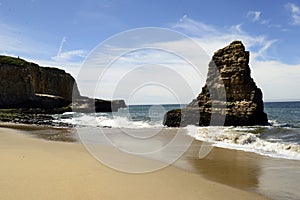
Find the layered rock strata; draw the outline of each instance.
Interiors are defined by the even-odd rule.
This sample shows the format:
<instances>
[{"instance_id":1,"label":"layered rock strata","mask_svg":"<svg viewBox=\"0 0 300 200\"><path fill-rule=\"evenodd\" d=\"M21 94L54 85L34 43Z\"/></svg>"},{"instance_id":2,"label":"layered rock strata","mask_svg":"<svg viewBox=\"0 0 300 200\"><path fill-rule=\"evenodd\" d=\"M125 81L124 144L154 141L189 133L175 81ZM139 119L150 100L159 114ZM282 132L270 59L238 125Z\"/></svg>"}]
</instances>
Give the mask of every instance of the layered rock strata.
<instances>
[{"instance_id":1,"label":"layered rock strata","mask_svg":"<svg viewBox=\"0 0 300 200\"><path fill-rule=\"evenodd\" d=\"M209 65L206 83L198 97L195 99L183 109L172 110L166 113L164 121L164 125L174 127L190 125L207 126L212 125L239 126L262 125L266 125L268 122L267 116L264 112L264 107L262 97L263 95L261 90L256 85L254 81L251 77L249 65L249 52L244 50L245 48L241 41L234 41L228 46L215 52Z\"/></svg>"}]
</instances>

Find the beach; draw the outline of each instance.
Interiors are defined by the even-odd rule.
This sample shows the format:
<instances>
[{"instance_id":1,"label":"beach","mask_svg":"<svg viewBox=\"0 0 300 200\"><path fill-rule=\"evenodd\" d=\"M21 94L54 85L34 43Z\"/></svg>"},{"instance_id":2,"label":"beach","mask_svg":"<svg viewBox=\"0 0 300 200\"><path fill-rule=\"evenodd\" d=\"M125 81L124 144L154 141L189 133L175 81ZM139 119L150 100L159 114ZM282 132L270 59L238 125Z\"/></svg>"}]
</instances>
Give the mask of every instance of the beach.
<instances>
[{"instance_id":1,"label":"beach","mask_svg":"<svg viewBox=\"0 0 300 200\"><path fill-rule=\"evenodd\" d=\"M120 172L105 166L91 156L81 144L45 140L37 138L20 130L5 128L0 128L0 157L2 161L0 167L0 193L1 199L213 199L268 199L256 193L236 188L210 180L196 173L170 166L154 172L139 174L133 174ZM144 160L146 165L157 162L137 157L139 161ZM112 151L107 152L112 154L109 156L114 156ZM123 157L125 163L127 158Z\"/></svg>"},{"instance_id":2,"label":"beach","mask_svg":"<svg viewBox=\"0 0 300 200\"><path fill-rule=\"evenodd\" d=\"M300 200L300 104L299 80L300 69L299 50L300 2L271 1L258 4L252 1L227 2L223 1L159 1L150 3L146 1L87 1L72 3L65 1L32 1L0 1L0 40L1 44L0 69L0 200L70 199L139 200L149 199L176 200L217 200L221 199L236 200Z\"/></svg>"}]
</instances>

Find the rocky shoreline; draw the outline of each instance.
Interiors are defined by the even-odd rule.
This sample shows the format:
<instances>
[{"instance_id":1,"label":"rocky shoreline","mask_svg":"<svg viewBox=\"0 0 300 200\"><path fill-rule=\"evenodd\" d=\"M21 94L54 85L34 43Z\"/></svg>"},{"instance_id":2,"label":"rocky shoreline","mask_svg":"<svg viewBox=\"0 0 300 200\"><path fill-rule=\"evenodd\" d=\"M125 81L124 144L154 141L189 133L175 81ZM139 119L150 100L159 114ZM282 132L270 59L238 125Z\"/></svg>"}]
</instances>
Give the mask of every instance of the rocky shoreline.
<instances>
[{"instance_id":1,"label":"rocky shoreline","mask_svg":"<svg viewBox=\"0 0 300 200\"><path fill-rule=\"evenodd\" d=\"M60 127L71 128L74 126L73 125L65 123L60 122L56 122L54 117L50 114L27 113L17 109L12 109L14 110L0 110L0 122L6 122L18 124L37 125L41 126L54 127Z\"/></svg>"},{"instance_id":2,"label":"rocky shoreline","mask_svg":"<svg viewBox=\"0 0 300 200\"><path fill-rule=\"evenodd\" d=\"M68 127L58 127L42 125L27 124L23 124L8 122L0 122L0 128L6 128L18 130L28 133L38 138L41 138L47 140L65 142L78 142L76 135L75 129Z\"/></svg>"}]
</instances>

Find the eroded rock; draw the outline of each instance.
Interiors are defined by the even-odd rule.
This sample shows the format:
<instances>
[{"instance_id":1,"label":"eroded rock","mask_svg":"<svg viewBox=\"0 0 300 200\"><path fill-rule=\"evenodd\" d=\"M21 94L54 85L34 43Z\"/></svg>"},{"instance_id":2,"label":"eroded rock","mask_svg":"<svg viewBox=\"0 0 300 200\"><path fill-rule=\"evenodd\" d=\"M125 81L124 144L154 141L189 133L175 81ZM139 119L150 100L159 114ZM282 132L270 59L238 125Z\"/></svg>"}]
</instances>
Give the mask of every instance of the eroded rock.
<instances>
[{"instance_id":1,"label":"eroded rock","mask_svg":"<svg viewBox=\"0 0 300 200\"><path fill-rule=\"evenodd\" d=\"M168 111L165 116L164 125L174 127L190 125L208 126L211 125L239 126L258 125L265 125L268 123L267 116L264 112L264 108L261 91L256 85L254 81L251 77L249 65L249 52L245 50L244 45L239 41L234 41L228 46L215 52L209 65L206 83L198 97L188 104L186 108Z\"/></svg>"}]
</instances>

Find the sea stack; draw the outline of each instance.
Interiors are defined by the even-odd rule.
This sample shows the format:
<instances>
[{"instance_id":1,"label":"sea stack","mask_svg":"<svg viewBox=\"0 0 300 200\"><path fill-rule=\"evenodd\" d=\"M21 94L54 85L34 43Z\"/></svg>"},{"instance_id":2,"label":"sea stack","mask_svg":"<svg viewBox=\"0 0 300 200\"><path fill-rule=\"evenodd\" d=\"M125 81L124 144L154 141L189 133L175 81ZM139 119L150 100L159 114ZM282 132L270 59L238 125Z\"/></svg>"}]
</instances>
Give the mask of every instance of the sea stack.
<instances>
[{"instance_id":1,"label":"sea stack","mask_svg":"<svg viewBox=\"0 0 300 200\"><path fill-rule=\"evenodd\" d=\"M209 64L208 73L206 83L198 97L195 99L183 109L172 110L166 113L164 121L164 125L172 127L180 127L190 125L207 126L211 125L238 126L267 125L268 121L266 113L264 113L264 107L262 97L262 92L256 85L254 81L251 77L251 72L249 66L249 52L244 50L245 48L241 41L234 41L229 45L215 52Z\"/></svg>"}]
</instances>

